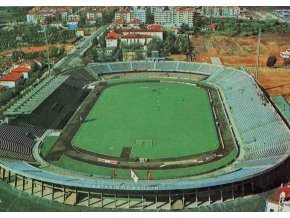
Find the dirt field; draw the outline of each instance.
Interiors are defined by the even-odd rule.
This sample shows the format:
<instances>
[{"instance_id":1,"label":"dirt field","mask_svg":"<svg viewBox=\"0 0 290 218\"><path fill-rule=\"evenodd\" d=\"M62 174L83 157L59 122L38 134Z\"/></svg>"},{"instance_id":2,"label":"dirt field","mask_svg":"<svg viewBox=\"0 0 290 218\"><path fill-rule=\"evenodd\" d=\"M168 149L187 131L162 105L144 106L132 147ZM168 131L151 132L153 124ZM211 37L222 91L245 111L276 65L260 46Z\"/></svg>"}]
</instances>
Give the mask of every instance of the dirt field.
<instances>
[{"instance_id":1,"label":"dirt field","mask_svg":"<svg viewBox=\"0 0 290 218\"><path fill-rule=\"evenodd\" d=\"M191 36L191 44L197 52L195 61L200 62L204 62L211 63L210 58L212 56L220 57L223 64L227 66L236 67L244 66L252 69L256 63L257 46L258 38L257 36L245 37L215 36ZM280 95L290 93L290 69L272 69L265 67L269 55L275 55L277 58L277 62L275 66L283 66L283 60L280 56L280 52L290 48L290 35L277 36L271 35L262 35L261 40L259 63L260 69L258 80L262 86L266 89L271 96Z\"/></svg>"}]
</instances>

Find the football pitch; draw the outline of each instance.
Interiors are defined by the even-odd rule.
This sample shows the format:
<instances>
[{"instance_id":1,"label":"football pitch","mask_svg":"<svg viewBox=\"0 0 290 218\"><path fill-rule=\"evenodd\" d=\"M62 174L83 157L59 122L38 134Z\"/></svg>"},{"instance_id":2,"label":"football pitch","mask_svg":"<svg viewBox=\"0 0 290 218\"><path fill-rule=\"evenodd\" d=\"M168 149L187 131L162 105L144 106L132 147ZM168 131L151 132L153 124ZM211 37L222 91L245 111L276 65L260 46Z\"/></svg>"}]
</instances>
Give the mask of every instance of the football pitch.
<instances>
[{"instance_id":1,"label":"football pitch","mask_svg":"<svg viewBox=\"0 0 290 218\"><path fill-rule=\"evenodd\" d=\"M207 91L201 88L188 85L172 83L146 82L140 83L129 83L113 86L105 89L83 123L72 141L74 146L93 152L116 157L120 157L124 148L130 151L130 158L149 158L153 159L170 158L192 155L216 150L219 146L219 141L217 135L209 101Z\"/></svg>"}]
</instances>

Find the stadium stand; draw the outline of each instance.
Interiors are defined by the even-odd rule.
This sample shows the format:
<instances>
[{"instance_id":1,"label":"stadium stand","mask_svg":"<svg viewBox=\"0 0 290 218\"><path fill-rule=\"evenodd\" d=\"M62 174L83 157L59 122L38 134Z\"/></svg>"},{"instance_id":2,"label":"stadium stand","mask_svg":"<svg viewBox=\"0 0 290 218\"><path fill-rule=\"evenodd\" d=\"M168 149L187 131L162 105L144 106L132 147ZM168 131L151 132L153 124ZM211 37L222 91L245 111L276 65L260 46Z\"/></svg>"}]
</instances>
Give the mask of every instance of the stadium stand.
<instances>
[{"instance_id":1,"label":"stadium stand","mask_svg":"<svg viewBox=\"0 0 290 218\"><path fill-rule=\"evenodd\" d=\"M96 74L110 73L112 72L110 68L109 69L109 65L105 63L106 64L91 64L90 63L89 68L95 72L96 72Z\"/></svg>"},{"instance_id":2,"label":"stadium stand","mask_svg":"<svg viewBox=\"0 0 290 218\"><path fill-rule=\"evenodd\" d=\"M286 120L288 124L289 127L290 125L290 104L281 96L276 96L272 97L272 100L282 114Z\"/></svg>"},{"instance_id":3,"label":"stadium stand","mask_svg":"<svg viewBox=\"0 0 290 218\"><path fill-rule=\"evenodd\" d=\"M3 125L0 125L0 156L8 157L13 158L31 161L33 160L32 151L32 149L35 143L36 143L36 139L42 135L45 131L44 129L32 127L30 126L17 126L5 124L1 124Z\"/></svg>"},{"instance_id":4,"label":"stadium stand","mask_svg":"<svg viewBox=\"0 0 290 218\"><path fill-rule=\"evenodd\" d=\"M176 71L176 70L178 63L179 62L156 62L155 69L155 70L166 71Z\"/></svg>"},{"instance_id":5,"label":"stadium stand","mask_svg":"<svg viewBox=\"0 0 290 218\"><path fill-rule=\"evenodd\" d=\"M30 114L23 114L19 115L14 119L9 122L15 125L26 125L30 124L36 126L47 129L59 129L63 128L69 119L85 98L89 92L83 89L82 88L85 83L81 83L75 79L69 78L57 89L36 109Z\"/></svg>"},{"instance_id":6,"label":"stadium stand","mask_svg":"<svg viewBox=\"0 0 290 218\"><path fill-rule=\"evenodd\" d=\"M192 63L184 62L180 62L178 67L177 70L177 71L186 72L197 72L199 68L202 65L199 63Z\"/></svg>"},{"instance_id":7,"label":"stadium stand","mask_svg":"<svg viewBox=\"0 0 290 218\"><path fill-rule=\"evenodd\" d=\"M54 77L50 76L41 82L34 88L25 95L18 101L4 112L5 115L29 114L33 111L53 92L69 77L65 76L62 76Z\"/></svg>"},{"instance_id":8,"label":"stadium stand","mask_svg":"<svg viewBox=\"0 0 290 218\"><path fill-rule=\"evenodd\" d=\"M150 61L145 61L147 62L141 61L135 61L137 62L132 62L132 65L133 71L145 71L154 70L154 62Z\"/></svg>"},{"instance_id":9,"label":"stadium stand","mask_svg":"<svg viewBox=\"0 0 290 218\"><path fill-rule=\"evenodd\" d=\"M281 160L281 157L289 152L289 143L290 139L289 135L289 131L285 126L272 106L251 77L237 70L227 70L227 69L207 79L208 82L218 85L226 97L227 104L228 104L239 134L242 140L240 145L241 149L245 149L246 153L244 157L239 157L238 161L242 163L237 165L239 167L275 165Z\"/></svg>"},{"instance_id":10,"label":"stadium stand","mask_svg":"<svg viewBox=\"0 0 290 218\"><path fill-rule=\"evenodd\" d=\"M111 63L110 66L112 70L112 72L125 72L132 71L131 63L127 62L114 62L116 63Z\"/></svg>"},{"instance_id":11,"label":"stadium stand","mask_svg":"<svg viewBox=\"0 0 290 218\"><path fill-rule=\"evenodd\" d=\"M152 181L140 180L136 184L129 179L118 179L96 178L90 174L86 176L76 172L70 171L68 176L67 170L58 168L56 171L46 171L45 168L40 169L30 165L23 161L0 158L0 166L10 170L25 177L43 181L49 184L56 184L61 186L78 187L83 190L86 188L91 189L118 191L123 187L127 190L132 190L134 194L139 190L149 191L176 190L190 190L210 187L223 186L236 182L253 180L259 176L270 171L288 158L290 151L290 137L289 130L259 87L251 76L242 71L222 66L218 66L201 63L179 62L137 62L94 64L89 65L90 69L99 74L128 71L157 70L167 72L169 68L174 68L181 72L187 72L210 75L204 82L217 88L225 107L225 111L229 114L230 124L236 134L240 150L239 155L232 163L219 170L205 174L192 177L184 178L161 180L156 179ZM19 145L13 154L17 156L19 151L24 154L29 153L29 149L23 148ZM13 147L20 142L15 139L14 144L10 144L5 145L5 149L0 149L1 154L6 154L6 148ZM11 139L8 136L2 140ZM6 124L1 128L7 129ZM32 142L28 142L29 146L32 146ZM48 103L52 106L53 102ZM52 101L52 97L48 99Z\"/></svg>"}]
</instances>

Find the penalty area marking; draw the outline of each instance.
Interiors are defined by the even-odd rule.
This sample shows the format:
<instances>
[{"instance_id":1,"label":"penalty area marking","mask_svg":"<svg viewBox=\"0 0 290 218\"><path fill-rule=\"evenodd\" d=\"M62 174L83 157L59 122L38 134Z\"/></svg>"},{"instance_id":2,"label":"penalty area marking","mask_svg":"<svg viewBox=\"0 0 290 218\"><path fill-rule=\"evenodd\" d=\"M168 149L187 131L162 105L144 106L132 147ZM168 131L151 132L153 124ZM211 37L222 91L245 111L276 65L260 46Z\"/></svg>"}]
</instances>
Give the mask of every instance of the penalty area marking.
<instances>
[{"instance_id":1,"label":"penalty area marking","mask_svg":"<svg viewBox=\"0 0 290 218\"><path fill-rule=\"evenodd\" d=\"M153 143L152 140L136 140L136 142L135 146L149 146L153 147Z\"/></svg>"}]
</instances>

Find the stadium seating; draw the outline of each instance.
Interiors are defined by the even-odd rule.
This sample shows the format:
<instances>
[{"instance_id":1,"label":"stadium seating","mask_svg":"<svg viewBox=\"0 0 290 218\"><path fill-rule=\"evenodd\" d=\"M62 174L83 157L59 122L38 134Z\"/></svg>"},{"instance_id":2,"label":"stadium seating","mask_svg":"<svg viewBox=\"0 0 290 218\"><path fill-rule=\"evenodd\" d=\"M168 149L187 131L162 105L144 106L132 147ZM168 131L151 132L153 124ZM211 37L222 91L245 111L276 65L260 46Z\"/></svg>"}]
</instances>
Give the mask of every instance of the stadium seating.
<instances>
[{"instance_id":1,"label":"stadium seating","mask_svg":"<svg viewBox=\"0 0 290 218\"><path fill-rule=\"evenodd\" d=\"M166 71L176 71L177 66L178 62L156 62L155 66L155 70Z\"/></svg>"},{"instance_id":2,"label":"stadium seating","mask_svg":"<svg viewBox=\"0 0 290 218\"><path fill-rule=\"evenodd\" d=\"M132 65L133 71L141 71L154 70L154 62L152 61L134 61L136 62L132 62Z\"/></svg>"},{"instance_id":3,"label":"stadium seating","mask_svg":"<svg viewBox=\"0 0 290 218\"><path fill-rule=\"evenodd\" d=\"M205 64L201 64L200 68L198 68L197 72L200 73L210 75L214 73L216 71L224 67L220 66L212 65Z\"/></svg>"},{"instance_id":4,"label":"stadium seating","mask_svg":"<svg viewBox=\"0 0 290 218\"><path fill-rule=\"evenodd\" d=\"M96 74L110 73L113 71L109 68L109 64L105 63L106 64L91 64L87 66L93 71L97 73Z\"/></svg>"},{"instance_id":5,"label":"stadium seating","mask_svg":"<svg viewBox=\"0 0 290 218\"><path fill-rule=\"evenodd\" d=\"M177 70L183 72L197 72L201 65L201 63L196 63L184 62L180 62L178 67Z\"/></svg>"},{"instance_id":6,"label":"stadium seating","mask_svg":"<svg viewBox=\"0 0 290 218\"><path fill-rule=\"evenodd\" d=\"M6 124L2 124L1 126L0 124L0 156L9 157L13 157L17 159L30 160L28 161L32 160L32 151L33 147L36 142L36 138L40 137L45 131L46 130L38 128L27 126L15 126Z\"/></svg>"},{"instance_id":7,"label":"stadium seating","mask_svg":"<svg viewBox=\"0 0 290 218\"><path fill-rule=\"evenodd\" d=\"M50 76L41 82L34 88L27 93L18 101L4 112L5 115L28 114L29 114L33 111L53 92L69 77L67 76L62 76L54 77Z\"/></svg>"},{"instance_id":8,"label":"stadium seating","mask_svg":"<svg viewBox=\"0 0 290 218\"><path fill-rule=\"evenodd\" d=\"M111 63L110 66L112 70L112 72L125 72L132 71L132 68L131 63L127 62L114 62L116 63Z\"/></svg>"},{"instance_id":9,"label":"stadium seating","mask_svg":"<svg viewBox=\"0 0 290 218\"><path fill-rule=\"evenodd\" d=\"M289 131L279 118L276 112L262 92L250 76L240 71L231 69L225 69L225 70L214 74L207 79L207 81L218 86L224 94L226 98L226 103L229 107L239 134L241 138L240 148L245 151L245 155L240 157L239 158L240 163L235 166L239 168L259 166L261 167L265 167L269 165L275 165L285 157L289 151L289 144L290 140Z\"/></svg>"}]
</instances>

